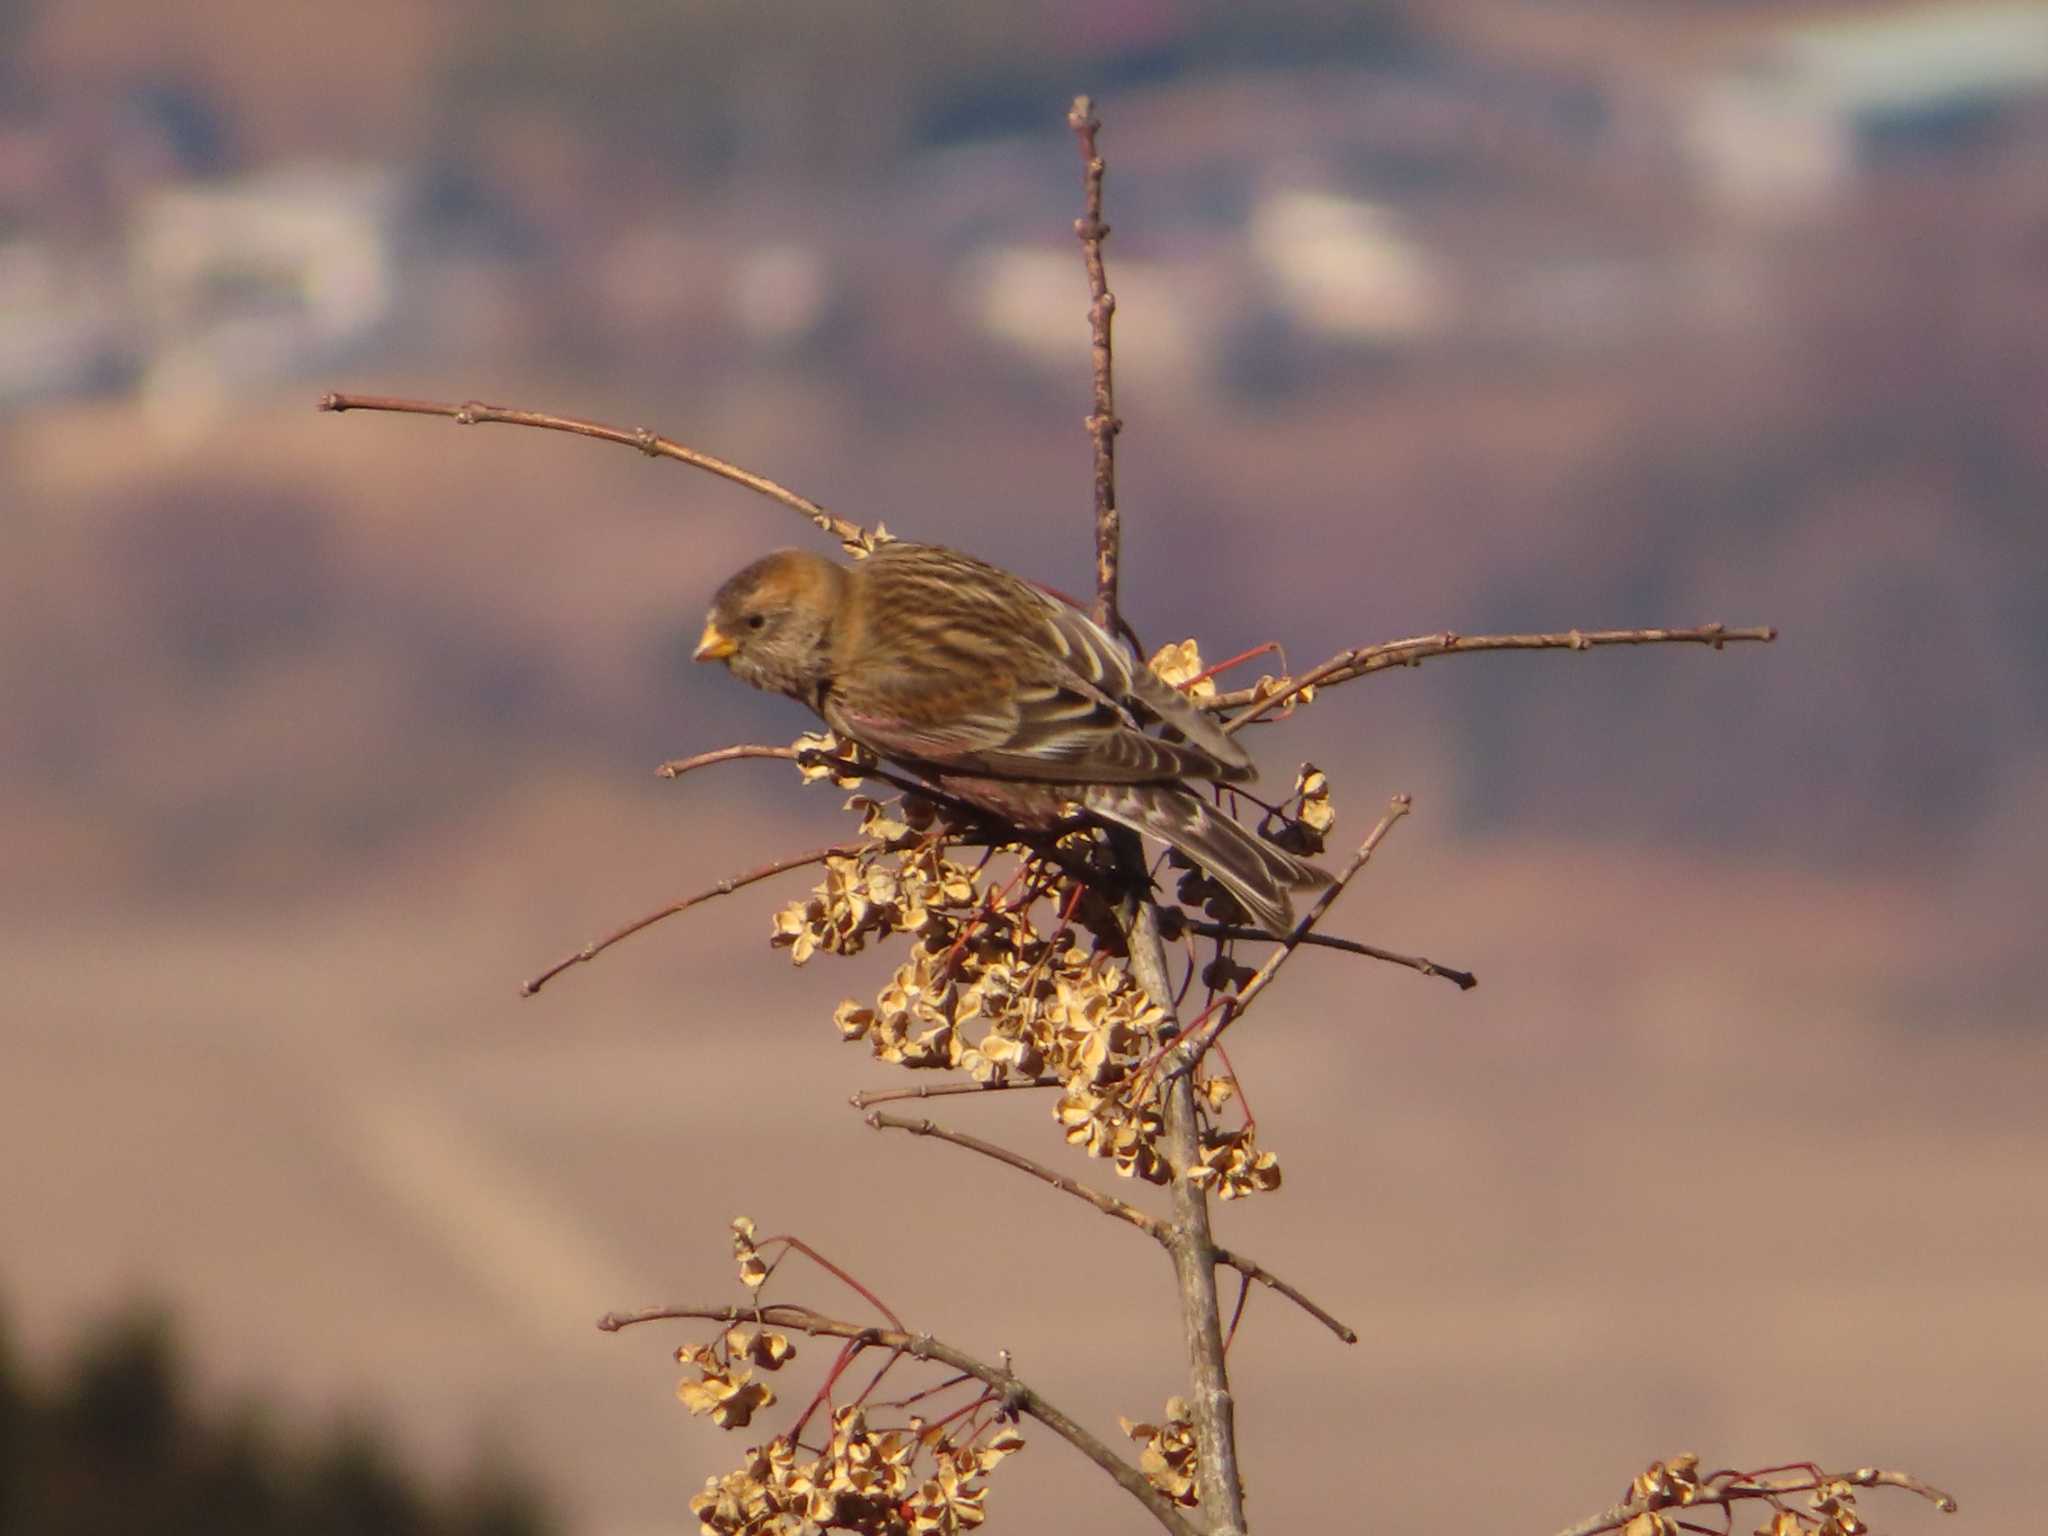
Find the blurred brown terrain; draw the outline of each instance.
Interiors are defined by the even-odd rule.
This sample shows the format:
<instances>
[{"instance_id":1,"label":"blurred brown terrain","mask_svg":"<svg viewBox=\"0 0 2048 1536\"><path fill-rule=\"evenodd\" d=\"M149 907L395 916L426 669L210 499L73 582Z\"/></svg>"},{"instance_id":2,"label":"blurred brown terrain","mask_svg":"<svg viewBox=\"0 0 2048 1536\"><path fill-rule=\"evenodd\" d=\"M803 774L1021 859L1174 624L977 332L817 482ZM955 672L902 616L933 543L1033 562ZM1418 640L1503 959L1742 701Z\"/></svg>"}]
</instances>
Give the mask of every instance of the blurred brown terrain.
<instances>
[{"instance_id":1,"label":"blurred brown terrain","mask_svg":"<svg viewBox=\"0 0 2048 1536\"><path fill-rule=\"evenodd\" d=\"M901 26L822 7L801 39L756 6L654 6L65 7L0 0L0 965L0 1300L29 1351L136 1293L175 1307L216 1391L280 1390L310 1417L363 1406L451 1467L484 1442L554 1487L581 1532L687 1530L686 1498L741 1451L673 1403L668 1337L592 1331L607 1307L733 1295L723 1227L739 1211L847 1261L921 1328L994 1354L1109 1436L1177 1387L1167 1273L1136 1239L941 1148L876 1139L843 1101L886 1075L835 1040L831 1004L873 986L879 957L790 968L764 941L794 876L660 927L522 1002L517 982L614 922L844 827L835 796L770 763L656 782L663 757L796 732L798 712L685 663L709 591L754 552L810 536L786 511L678 467L547 434L311 410L329 387L494 400L651 425L901 533L960 545L1073 591L1089 582L1085 335L1067 97L1093 89L1108 121L1130 619L1151 645L1193 632L1213 658L1273 639L1300 665L1343 646L1431 631L1772 622L1774 647L1458 657L1345 686L1257 740L1270 779L1321 763L1354 836L1395 790L1417 798L1333 929L1476 970L1477 992L1319 953L1231 1041L1286 1189L1222 1214L1226 1234L1360 1329L1351 1351L1261 1294L1234 1354L1254 1518L1265 1528L1552 1529L1611 1500L1651 1456L1903 1464L1958 1491L1973 1529L2010 1524L2030 1487L2048 1348L2039 900L2048 842L2048 21L2040 6L1558 3L1271 9L1255 26L1140 3L959 11ZM1141 1528L1069 1453L1042 1434L994 1485L995 1521L1074 1531ZM1080 1175L1040 1102L948 1111ZM1937 1528L1902 1500L1880 1528Z\"/></svg>"}]
</instances>

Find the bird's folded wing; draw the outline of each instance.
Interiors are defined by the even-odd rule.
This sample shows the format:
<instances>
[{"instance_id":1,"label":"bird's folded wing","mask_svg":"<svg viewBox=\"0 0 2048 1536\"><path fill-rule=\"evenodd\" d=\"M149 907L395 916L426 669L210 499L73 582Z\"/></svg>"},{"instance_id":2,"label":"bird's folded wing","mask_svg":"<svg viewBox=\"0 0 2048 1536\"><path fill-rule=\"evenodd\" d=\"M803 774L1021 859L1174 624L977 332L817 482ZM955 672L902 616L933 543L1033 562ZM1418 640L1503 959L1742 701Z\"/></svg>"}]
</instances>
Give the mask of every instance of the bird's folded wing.
<instances>
[{"instance_id":1,"label":"bird's folded wing","mask_svg":"<svg viewBox=\"0 0 2048 1536\"><path fill-rule=\"evenodd\" d=\"M1179 733L1204 761L1204 767L1183 769L1181 776L1238 782L1256 778L1256 768L1242 746L1177 688L1168 684L1087 616L1063 603L1047 598L1047 618L1054 640L1078 675L1110 697L1135 705L1162 725Z\"/></svg>"},{"instance_id":2,"label":"bird's folded wing","mask_svg":"<svg viewBox=\"0 0 2048 1536\"><path fill-rule=\"evenodd\" d=\"M1044 782L1129 784L1177 779L1248 780L1255 772L1241 746L1080 611L1004 572L951 551L894 543L872 557L866 568L868 595L856 629L859 641L843 656L819 706L828 722L886 756L912 759L961 771ZM1164 726L1182 739L1168 740L1146 732L1147 719Z\"/></svg>"},{"instance_id":3,"label":"bird's folded wing","mask_svg":"<svg viewBox=\"0 0 2048 1536\"><path fill-rule=\"evenodd\" d=\"M1020 684L993 678L990 686L935 693L930 674L895 677L869 669L858 689L835 689L826 696L824 712L829 724L883 755L1002 778L1071 783L1132 783L1215 775L1215 763L1205 751L1145 734L1125 711L1090 688L1064 683Z\"/></svg>"}]
</instances>

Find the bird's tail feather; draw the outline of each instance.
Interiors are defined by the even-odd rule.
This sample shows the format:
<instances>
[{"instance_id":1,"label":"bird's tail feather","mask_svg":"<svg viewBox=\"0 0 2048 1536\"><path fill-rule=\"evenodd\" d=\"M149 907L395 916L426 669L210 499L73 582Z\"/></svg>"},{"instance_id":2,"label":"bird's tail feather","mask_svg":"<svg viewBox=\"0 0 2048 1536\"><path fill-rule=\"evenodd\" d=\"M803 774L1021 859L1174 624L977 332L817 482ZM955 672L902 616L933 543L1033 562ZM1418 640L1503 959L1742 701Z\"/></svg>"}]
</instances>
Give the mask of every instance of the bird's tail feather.
<instances>
[{"instance_id":1,"label":"bird's tail feather","mask_svg":"<svg viewBox=\"0 0 2048 1536\"><path fill-rule=\"evenodd\" d=\"M1295 922L1290 890L1328 886L1333 879L1327 872L1263 839L1188 790L1170 784L1091 785L1082 802L1095 815L1161 841L1181 852L1227 888L1260 924L1279 935L1289 932Z\"/></svg>"}]
</instances>

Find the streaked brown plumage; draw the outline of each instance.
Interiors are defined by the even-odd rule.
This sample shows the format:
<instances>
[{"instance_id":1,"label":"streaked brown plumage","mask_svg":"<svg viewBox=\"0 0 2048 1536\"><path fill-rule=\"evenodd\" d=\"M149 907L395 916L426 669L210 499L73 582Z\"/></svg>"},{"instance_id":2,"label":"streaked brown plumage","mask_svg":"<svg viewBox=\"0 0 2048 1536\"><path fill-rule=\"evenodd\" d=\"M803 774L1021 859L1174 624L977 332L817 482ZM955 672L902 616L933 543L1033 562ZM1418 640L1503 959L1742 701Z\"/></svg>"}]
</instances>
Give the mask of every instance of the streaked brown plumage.
<instances>
[{"instance_id":1,"label":"streaked brown plumage","mask_svg":"<svg viewBox=\"0 0 2048 1536\"><path fill-rule=\"evenodd\" d=\"M894 541L850 568L802 551L780 550L744 568L718 589L695 657L723 661L742 682L799 699L841 734L931 779L946 791L1026 827L1044 828L1076 803L1100 820L1128 827L1174 846L1219 881L1267 928L1285 932L1294 922L1289 890L1328 884L1328 875L1236 824L1192 791L1186 781L1248 782L1257 772L1244 750L1210 719L1074 607L997 568L949 549ZM1174 740L1148 731L1147 725L1172 731Z\"/></svg>"}]
</instances>

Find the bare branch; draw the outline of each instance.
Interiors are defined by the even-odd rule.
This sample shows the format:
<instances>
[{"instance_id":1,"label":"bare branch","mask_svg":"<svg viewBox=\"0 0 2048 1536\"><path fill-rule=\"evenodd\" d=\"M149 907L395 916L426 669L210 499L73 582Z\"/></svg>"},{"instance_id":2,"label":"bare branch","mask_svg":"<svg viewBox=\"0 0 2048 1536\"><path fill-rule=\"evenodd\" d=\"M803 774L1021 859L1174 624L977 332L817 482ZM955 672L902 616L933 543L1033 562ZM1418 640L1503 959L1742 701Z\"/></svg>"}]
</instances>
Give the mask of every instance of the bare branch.
<instances>
[{"instance_id":1,"label":"bare branch","mask_svg":"<svg viewBox=\"0 0 2048 1536\"><path fill-rule=\"evenodd\" d=\"M678 779L697 769L737 760L756 759L775 759L795 761L802 755L796 747L758 744L738 744L664 762L657 767L656 776L667 779Z\"/></svg>"},{"instance_id":2,"label":"bare branch","mask_svg":"<svg viewBox=\"0 0 2048 1536\"><path fill-rule=\"evenodd\" d=\"M1064 1080L1057 1076L1043 1075L1037 1077L926 1084L903 1088L864 1090L850 1096L849 1103L858 1110L866 1110L877 1104L934 1097L966 1096L1023 1089L1057 1088L1063 1086Z\"/></svg>"},{"instance_id":3,"label":"bare branch","mask_svg":"<svg viewBox=\"0 0 2048 1536\"><path fill-rule=\"evenodd\" d=\"M975 1152L1024 1173L1093 1206L1097 1211L1134 1226L1164 1244L1171 1239L1163 1223L1135 1206L1094 1189L1018 1153L988 1141L938 1125L928 1118L910 1118L872 1111L863 1117L870 1127L879 1130L901 1130L920 1137L932 1137Z\"/></svg>"},{"instance_id":4,"label":"bare branch","mask_svg":"<svg viewBox=\"0 0 2048 1536\"><path fill-rule=\"evenodd\" d=\"M464 425L502 423L571 433L638 449L649 456L676 460L732 481L796 511L849 548L865 552L873 548L878 536L773 480L643 428L625 429L586 419L470 401L458 404L397 397L330 392L317 402L318 410L337 413L359 410L442 416Z\"/></svg>"},{"instance_id":5,"label":"bare branch","mask_svg":"<svg viewBox=\"0 0 2048 1536\"><path fill-rule=\"evenodd\" d=\"M1356 1332L1331 1314L1290 1283L1274 1275L1252 1260L1220 1245L1212 1245L1212 1251L1217 1262L1238 1272L1244 1279L1266 1286L1293 1302L1347 1344L1357 1344L1359 1337ZM1229 1331L1234 1334L1236 1323L1234 1318ZM1243 1305L1241 1299L1236 1310L1241 1314Z\"/></svg>"},{"instance_id":6,"label":"bare branch","mask_svg":"<svg viewBox=\"0 0 2048 1536\"><path fill-rule=\"evenodd\" d=\"M876 1130L900 1129L916 1136L929 1136L989 1157L1084 1201L1105 1214L1138 1228L1169 1249L1175 1240L1170 1225L1129 1204L991 1142L941 1126L926 1118L913 1119L873 1112L863 1118ZM1346 1343L1357 1343L1358 1334L1293 1286L1251 1260L1220 1247L1213 1249L1215 1259L1294 1302Z\"/></svg>"},{"instance_id":7,"label":"bare branch","mask_svg":"<svg viewBox=\"0 0 2048 1536\"><path fill-rule=\"evenodd\" d=\"M725 895L793 869L821 863L834 856L855 857L867 844L857 842L830 845L776 860L739 875L730 876L693 895L668 904L629 923L569 954L521 986L521 996L533 996L560 973L578 964L589 962L612 946L665 919L711 899Z\"/></svg>"},{"instance_id":8,"label":"bare branch","mask_svg":"<svg viewBox=\"0 0 2048 1536\"><path fill-rule=\"evenodd\" d=\"M623 1313L610 1313L598 1320L598 1328L611 1333L644 1322L671 1319L696 1319L724 1324L754 1323L799 1331L815 1337L837 1337L854 1341L861 1346L900 1350L922 1360L935 1360L978 1379L999 1394L1007 1411L1033 1418L1078 1450L1139 1501L1172 1536L1202 1536L1181 1514L1170 1499L1096 1437L1004 1367L991 1365L927 1334L913 1334L833 1318L795 1305L723 1306L687 1303Z\"/></svg>"},{"instance_id":9,"label":"bare branch","mask_svg":"<svg viewBox=\"0 0 2048 1536\"><path fill-rule=\"evenodd\" d=\"M1629 1500L1566 1527L1557 1536L1596 1536L1625 1527L1640 1515L1659 1509L1719 1507L1730 1511L1739 1502L1758 1500L1776 1503L1793 1494L1810 1493L1835 1482L1858 1488L1897 1487L1926 1499L1944 1513L1955 1513L1959 1505L1952 1496L1906 1472L1868 1467L1842 1472L1827 1472L1812 1463L1749 1474L1724 1469L1700 1480L1681 1501L1663 1491L1645 1492L1639 1487ZM1779 1472L1796 1473L1789 1477L1776 1476Z\"/></svg>"},{"instance_id":10,"label":"bare branch","mask_svg":"<svg viewBox=\"0 0 2048 1536\"><path fill-rule=\"evenodd\" d=\"M1091 413L1083 425L1093 440L1097 586L1094 620L1113 634L1117 630L1120 547L1120 518L1115 485L1115 440L1122 426L1114 411L1111 332L1117 302L1107 283L1101 247L1111 230L1102 220L1104 164L1095 139L1101 125L1089 97L1076 97L1067 121L1076 137L1084 168L1084 213L1073 226L1081 243L1091 302L1089 310L1093 388Z\"/></svg>"},{"instance_id":11,"label":"bare branch","mask_svg":"<svg viewBox=\"0 0 2048 1536\"><path fill-rule=\"evenodd\" d=\"M1859 1468L1841 1475L1840 1480L1861 1487L1895 1487L1923 1498L1934 1504L1939 1511L1950 1514L1958 1512L1959 1504L1955 1497L1905 1471L1875 1468Z\"/></svg>"},{"instance_id":12,"label":"bare branch","mask_svg":"<svg viewBox=\"0 0 2048 1536\"><path fill-rule=\"evenodd\" d=\"M1717 623L1689 629L1629 629L1467 636L1449 631L1346 650L1296 677L1285 677L1194 701L1207 710L1218 711L1256 705L1224 726L1233 732L1275 710L1309 687L1326 687L1396 667L1412 667L1433 656L1497 650L1560 649L1582 651L1598 647L1692 642L1719 650L1734 642L1775 642L1779 631L1771 626L1731 629Z\"/></svg>"},{"instance_id":13,"label":"bare branch","mask_svg":"<svg viewBox=\"0 0 2048 1536\"><path fill-rule=\"evenodd\" d=\"M1467 992L1478 985L1477 975L1419 957L1387 950L1358 941L1315 933L1304 933L1295 941L1302 945L1335 949L1410 968L1426 976L1442 976ZM1203 937L1273 943L1287 942L1264 929L1204 921L1189 921L1185 925L1188 930Z\"/></svg>"}]
</instances>

